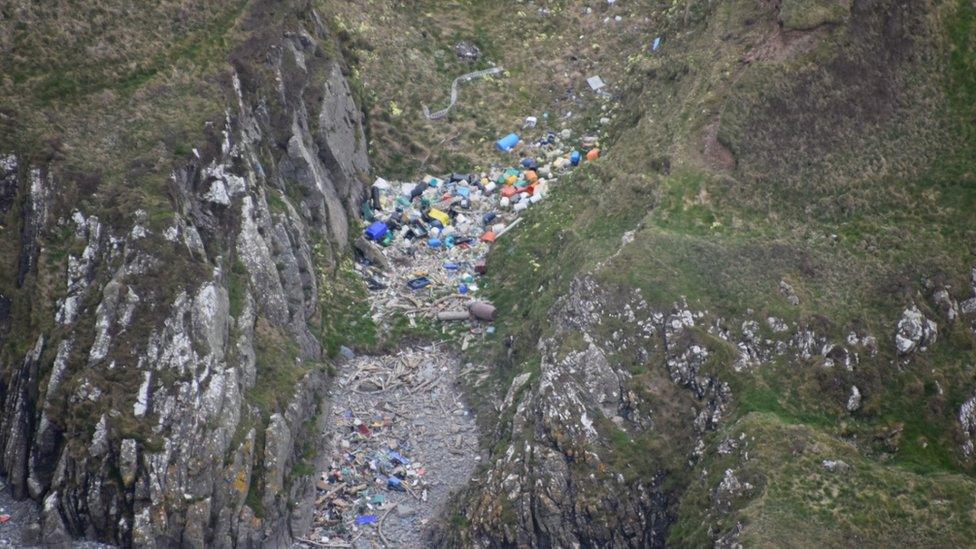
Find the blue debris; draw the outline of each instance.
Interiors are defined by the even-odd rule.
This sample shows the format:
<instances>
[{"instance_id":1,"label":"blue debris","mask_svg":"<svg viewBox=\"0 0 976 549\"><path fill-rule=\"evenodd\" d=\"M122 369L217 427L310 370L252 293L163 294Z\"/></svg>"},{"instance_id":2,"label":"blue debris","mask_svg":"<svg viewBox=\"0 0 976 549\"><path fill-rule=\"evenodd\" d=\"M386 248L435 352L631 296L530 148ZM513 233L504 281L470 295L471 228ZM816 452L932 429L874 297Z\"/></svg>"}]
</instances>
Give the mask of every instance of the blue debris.
<instances>
[{"instance_id":1,"label":"blue debris","mask_svg":"<svg viewBox=\"0 0 976 549\"><path fill-rule=\"evenodd\" d=\"M496 142L496 146L500 151L505 152L509 152L521 141L518 135L514 133L511 133L506 136L500 139Z\"/></svg>"},{"instance_id":2,"label":"blue debris","mask_svg":"<svg viewBox=\"0 0 976 549\"><path fill-rule=\"evenodd\" d=\"M387 485L388 489L396 491L405 492L406 490L402 483L402 480L394 476L387 477Z\"/></svg>"},{"instance_id":3,"label":"blue debris","mask_svg":"<svg viewBox=\"0 0 976 549\"><path fill-rule=\"evenodd\" d=\"M378 516L370 514L368 515L361 515L356 517L355 521L357 525L367 525L376 524L378 521Z\"/></svg>"},{"instance_id":4,"label":"blue debris","mask_svg":"<svg viewBox=\"0 0 976 549\"><path fill-rule=\"evenodd\" d=\"M389 458L393 461L399 463L403 465L409 465L412 461L408 458L407 458L398 452L391 449L388 453Z\"/></svg>"},{"instance_id":5,"label":"blue debris","mask_svg":"<svg viewBox=\"0 0 976 549\"><path fill-rule=\"evenodd\" d=\"M375 241L380 241L388 234L389 230L386 224L381 221L377 221L368 226L365 230L365 236L369 239Z\"/></svg>"}]
</instances>

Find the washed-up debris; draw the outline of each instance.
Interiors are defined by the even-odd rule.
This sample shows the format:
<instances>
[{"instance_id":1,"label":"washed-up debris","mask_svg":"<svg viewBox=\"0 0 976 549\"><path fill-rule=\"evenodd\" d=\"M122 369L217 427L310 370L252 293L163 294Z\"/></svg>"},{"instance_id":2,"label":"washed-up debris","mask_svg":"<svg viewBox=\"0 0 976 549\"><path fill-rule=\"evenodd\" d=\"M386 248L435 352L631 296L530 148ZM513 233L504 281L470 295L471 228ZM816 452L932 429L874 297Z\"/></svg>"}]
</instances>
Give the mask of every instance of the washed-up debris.
<instances>
[{"instance_id":1,"label":"washed-up debris","mask_svg":"<svg viewBox=\"0 0 976 549\"><path fill-rule=\"evenodd\" d=\"M592 90L598 92L605 87L605 83L600 76L592 76L587 79L587 83Z\"/></svg>"},{"instance_id":2,"label":"washed-up debris","mask_svg":"<svg viewBox=\"0 0 976 549\"><path fill-rule=\"evenodd\" d=\"M447 311L442 311L437 314L438 320L445 321L457 321L468 320L470 316L469 312L464 310L451 310Z\"/></svg>"},{"instance_id":3,"label":"washed-up debris","mask_svg":"<svg viewBox=\"0 0 976 549\"><path fill-rule=\"evenodd\" d=\"M468 312L474 317L480 320L487 321L491 321L495 319L496 309L492 304L482 301L476 301L469 304Z\"/></svg>"},{"instance_id":4,"label":"washed-up debris","mask_svg":"<svg viewBox=\"0 0 976 549\"><path fill-rule=\"evenodd\" d=\"M496 142L496 147L500 150L504 152L509 152L521 141L518 135L514 133L510 133Z\"/></svg>"},{"instance_id":5,"label":"washed-up debris","mask_svg":"<svg viewBox=\"0 0 976 549\"><path fill-rule=\"evenodd\" d=\"M498 141L497 148L505 153L503 162L474 173L457 172L400 182L377 178L361 206L369 222L355 243L358 254L355 267L369 289L370 314L376 326L389 326L405 317L412 326L421 320L440 321L439 328L460 334L462 351L478 339L495 335L494 320L507 313L485 298L485 284L490 283L486 258L493 243L524 229L523 214L544 201L561 176L578 164L599 159L598 140L585 134L570 143L573 132L538 129L531 135L509 134ZM312 529L300 542L312 546L422 546L421 532L447 500L451 490L467 481L477 464L477 442L473 420L461 404L459 391L454 384L460 365L442 344L418 348L405 347L393 355L371 356L343 351L338 380L329 399L333 406L329 431L331 449L327 467L316 476L316 504Z\"/></svg>"},{"instance_id":6,"label":"washed-up debris","mask_svg":"<svg viewBox=\"0 0 976 549\"><path fill-rule=\"evenodd\" d=\"M447 115L457 102L458 96L458 87L460 83L500 73L505 70L501 67L496 67L490 69L475 71L458 77L453 80L451 87L450 98L450 102L448 106L442 110L431 113L426 105L422 105L423 111L426 118L430 120L434 120L442 118Z\"/></svg>"},{"instance_id":7,"label":"washed-up debris","mask_svg":"<svg viewBox=\"0 0 976 549\"><path fill-rule=\"evenodd\" d=\"M421 531L446 501L451 490L469 477L477 464L477 440L473 417L465 409L453 384L458 370L458 359L439 344L423 347L407 347L396 354L376 357L360 355L345 364L330 399L332 403L330 435L331 447L326 468L317 475L315 507L312 528L299 542L312 546L421 546Z\"/></svg>"},{"instance_id":8,"label":"washed-up debris","mask_svg":"<svg viewBox=\"0 0 976 549\"><path fill-rule=\"evenodd\" d=\"M418 316L448 322L472 322L471 326L485 319L469 312L469 301L483 301L480 278L488 272L485 258L491 246L520 224L524 212L544 200L561 175L581 164L600 159L599 140L595 135L582 135L576 143L566 143L572 136L572 131L550 132L544 130L530 141L513 132L495 142L500 151L519 154L513 165L497 165L476 173L456 172L437 176L427 175L417 181L396 182L377 177L364 204L374 219L355 243L362 259L357 267L374 296L373 321L381 324L393 314L405 314L413 322Z\"/></svg>"}]
</instances>

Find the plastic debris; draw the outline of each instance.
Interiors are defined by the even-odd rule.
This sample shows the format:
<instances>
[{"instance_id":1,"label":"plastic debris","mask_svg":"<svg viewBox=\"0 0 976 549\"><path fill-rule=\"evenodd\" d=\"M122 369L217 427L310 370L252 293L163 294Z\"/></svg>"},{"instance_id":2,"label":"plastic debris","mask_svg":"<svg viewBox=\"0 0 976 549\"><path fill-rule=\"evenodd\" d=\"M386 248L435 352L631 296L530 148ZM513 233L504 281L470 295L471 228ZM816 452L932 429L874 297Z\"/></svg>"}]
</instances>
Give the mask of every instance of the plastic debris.
<instances>
[{"instance_id":1,"label":"plastic debris","mask_svg":"<svg viewBox=\"0 0 976 549\"><path fill-rule=\"evenodd\" d=\"M370 291L371 317L376 326L392 326L405 320L412 327L425 320L444 323L437 326L449 337L459 337L461 350L468 350L480 338L498 338L494 321L508 312L483 299L491 285L486 258L498 239L531 230L522 214L544 203L566 174L585 161L598 158L600 132L590 128L550 128L557 116L542 115L534 122L546 130L527 128L499 139L495 146L503 152L517 151L518 155L497 155L493 163L475 172L459 171L425 175L409 182L377 178L359 206L370 215L365 234L356 239L357 259L354 267ZM450 395L461 366L444 343L437 343L411 353L400 348L395 355L359 355L339 361L338 393L331 424L333 450L328 466L312 479L317 491L314 519L309 538L338 546L352 546L356 539L376 545L382 542L382 533L423 526L444 498L445 477L467 475L463 468L475 466L469 454L477 445L473 426L455 435L467 416L460 401ZM379 516L371 528L363 528L357 517ZM410 446L442 436L447 444Z\"/></svg>"},{"instance_id":2,"label":"plastic debris","mask_svg":"<svg viewBox=\"0 0 976 549\"><path fill-rule=\"evenodd\" d=\"M389 230L386 224L378 220L365 229L365 235L369 240L380 241L388 234Z\"/></svg>"},{"instance_id":3,"label":"plastic debris","mask_svg":"<svg viewBox=\"0 0 976 549\"><path fill-rule=\"evenodd\" d=\"M454 106L458 99L458 87L460 83L500 73L505 70L501 67L496 67L490 69L475 71L458 77L454 79L451 86L450 101L449 105L444 109L431 113L426 105L422 105L423 111L426 118L430 120L434 120L442 118L447 115Z\"/></svg>"},{"instance_id":4,"label":"plastic debris","mask_svg":"<svg viewBox=\"0 0 976 549\"><path fill-rule=\"evenodd\" d=\"M496 142L496 146L500 151L505 152L509 152L521 141L518 135L514 133L510 133Z\"/></svg>"},{"instance_id":5,"label":"plastic debris","mask_svg":"<svg viewBox=\"0 0 976 549\"><path fill-rule=\"evenodd\" d=\"M356 517L355 521L357 525L369 525L376 524L380 518L376 515L370 514L368 515L361 515Z\"/></svg>"},{"instance_id":6,"label":"plastic debris","mask_svg":"<svg viewBox=\"0 0 976 549\"><path fill-rule=\"evenodd\" d=\"M482 301L471 302L468 308L470 314L475 318L486 321L490 321L494 320L496 313L496 309L491 303Z\"/></svg>"}]
</instances>

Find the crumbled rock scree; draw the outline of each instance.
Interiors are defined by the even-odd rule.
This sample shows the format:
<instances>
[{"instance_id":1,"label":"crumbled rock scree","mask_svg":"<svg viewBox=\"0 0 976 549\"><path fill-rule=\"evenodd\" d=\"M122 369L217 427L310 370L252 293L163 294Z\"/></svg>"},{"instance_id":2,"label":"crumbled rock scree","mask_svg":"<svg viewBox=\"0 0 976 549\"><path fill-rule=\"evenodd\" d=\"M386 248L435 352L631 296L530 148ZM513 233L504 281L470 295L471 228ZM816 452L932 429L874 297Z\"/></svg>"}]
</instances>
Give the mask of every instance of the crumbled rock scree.
<instances>
[{"instance_id":1,"label":"crumbled rock scree","mask_svg":"<svg viewBox=\"0 0 976 549\"><path fill-rule=\"evenodd\" d=\"M297 542L306 547L422 547L427 529L452 494L468 482L481 458L474 419L463 403L457 379L462 367L452 339L424 345L406 343L388 355L363 356L343 347L338 380L332 389L328 438L330 451L325 470L318 473L315 518L308 534ZM589 150L573 151L569 146L571 132L543 133L537 141L521 144L510 158L511 166L496 166L481 174L458 173L403 183L377 179L362 210L367 228L355 244L359 253L357 268L369 290L372 320L381 327L404 317L414 327L420 322L461 323L460 348L465 351L472 339L493 336L494 306L479 298L485 257L492 243L519 224L521 213L544 199L559 175L581 163L598 159L597 138L586 136L578 141Z\"/></svg>"}]
</instances>

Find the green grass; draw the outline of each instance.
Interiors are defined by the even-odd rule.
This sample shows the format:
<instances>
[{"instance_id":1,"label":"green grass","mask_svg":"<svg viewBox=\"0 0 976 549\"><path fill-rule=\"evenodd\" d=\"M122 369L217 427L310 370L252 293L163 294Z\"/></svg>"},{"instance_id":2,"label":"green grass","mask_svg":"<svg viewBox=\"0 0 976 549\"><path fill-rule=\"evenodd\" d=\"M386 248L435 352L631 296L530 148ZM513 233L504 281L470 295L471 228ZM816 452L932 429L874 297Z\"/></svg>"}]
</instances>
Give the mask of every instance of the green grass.
<instances>
[{"instance_id":1,"label":"green grass","mask_svg":"<svg viewBox=\"0 0 976 549\"><path fill-rule=\"evenodd\" d=\"M669 543L680 545L697 545L713 539L714 533L723 533L739 522L745 526L739 540L746 545L845 545L857 540L879 545L928 544L966 544L976 528L976 522L969 510L974 483L970 477L943 474L921 475L882 465L861 456L857 448L804 425L783 423L777 415L752 413L731 424L717 436L717 441L727 437L740 439L740 449L726 456L711 452L705 458L680 506L678 523L671 531ZM745 493L729 513L718 511L711 501L711 492L718 484L727 468L731 468L739 479L750 483L755 488ZM843 460L849 467L831 472L822 465L822 460ZM748 462L743 459L745 450L750 454Z\"/></svg>"},{"instance_id":2,"label":"green grass","mask_svg":"<svg viewBox=\"0 0 976 549\"><path fill-rule=\"evenodd\" d=\"M846 24L826 28L815 49L788 60L740 65L742 56L767 38L757 20L774 15L761 5L730 1L688 16L695 31L669 42L663 53L634 60L631 67L642 86L628 100L604 164L563 179L544 205L527 213L521 228L492 248L484 290L503 312L497 341L512 341L511 351L497 343L477 352L493 357L497 386L505 390L513 377L538 363L536 342L547 335L550 310L575 276L590 274L604 287L622 294L635 289L656 309L666 311L683 295L693 308L727 320L734 336L745 317L763 322L770 315L808 327L825 340L841 345L852 330L877 336L881 350L876 358L857 348L861 360L852 371L784 357L749 373L736 374L729 368L736 355L727 343L696 336L714 355L707 371L730 383L734 398L729 423L757 417L834 445L842 436L859 442L843 446L845 460L863 465L864 477L855 480L871 493L866 502L811 504L818 488L806 478L819 465L807 461L769 476L784 511L758 510L703 523L681 518L672 537L679 545L706 544L737 520L765 520L759 543L786 544L803 538L839 543L871 538L888 521L903 520L919 528L918 533L897 532L921 543L938 539L939 524L967 533L970 521L933 513L923 494L944 489L947 474L968 484L971 468L958 451L955 413L972 391L973 338L967 330L951 329L920 293L922 277L943 276L960 298L968 297L968 274L974 258L970 240L976 231L973 126L974 9L967 2L913 20L928 33L913 42L913 54L946 60L916 68L917 56L877 64L880 11L861 11ZM610 426L601 453L615 471L677 467L681 442L663 448L651 437L631 436ZM896 366L891 339L903 306L915 300L939 323L941 344L908 366ZM634 386L643 399L661 401L653 375L662 357L652 356L650 364L630 364L627 350L610 359L635 375ZM719 169L699 155L703 130L722 112L717 138L736 158L732 169ZM895 82L901 96L884 96L883 115L870 112L867 89L882 82ZM862 408L851 415L844 407L852 384L863 393ZM800 297L800 306L790 305L777 289L787 279ZM635 240L606 263L627 230L635 230ZM590 335L605 338L626 328L609 322ZM944 21L953 45L947 56L938 43ZM656 427L676 439L688 435L679 424ZM885 492L887 486L910 486L908 500ZM724 469L708 462L710 490ZM804 512L813 514L818 532L797 522ZM687 508L710 508L712 503L691 495ZM764 443L781 449L791 439L783 435ZM507 449L507 434L496 439L495 452ZM677 410L658 411L654 418L678 417ZM790 459L776 455L769 467L778 467ZM716 523L711 534L691 528Z\"/></svg>"}]
</instances>

